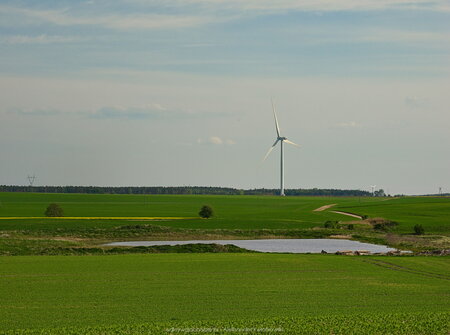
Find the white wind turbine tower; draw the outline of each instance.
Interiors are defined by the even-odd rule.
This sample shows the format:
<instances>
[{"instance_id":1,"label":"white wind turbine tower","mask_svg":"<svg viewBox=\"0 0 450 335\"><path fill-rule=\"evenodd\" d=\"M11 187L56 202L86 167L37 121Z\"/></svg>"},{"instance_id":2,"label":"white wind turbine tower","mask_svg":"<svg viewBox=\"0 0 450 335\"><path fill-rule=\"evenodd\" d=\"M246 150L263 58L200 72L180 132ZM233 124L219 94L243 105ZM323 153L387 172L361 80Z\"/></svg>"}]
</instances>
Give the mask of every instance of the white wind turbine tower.
<instances>
[{"instance_id":1,"label":"white wind turbine tower","mask_svg":"<svg viewBox=\"0 0 450 335\"><path fill-rule=\"evenodd\" d=\"M372 196L374 196L374 192L376 187L376 185L372 185L370 186L372 189Z\"/></svg>"},{"instance_id":2,"label":"white wind turbine tower","mask_svg":"<svg viewBox=\"0 0 450 335\"><path fill-rule=\"evenodd\" d=\"M290 141L285 137L281 136L281 134L278 122L274 104L273 99L272 101L272 108L274 116L277 138L275 142L269 150L265 156L263 161L267 158L279 141L281 146L280 165L280 196L285 196L284 191L284 169L283 148L283 141L292 145L299 146L299 145Z\"/></svg>"}]
</instances>

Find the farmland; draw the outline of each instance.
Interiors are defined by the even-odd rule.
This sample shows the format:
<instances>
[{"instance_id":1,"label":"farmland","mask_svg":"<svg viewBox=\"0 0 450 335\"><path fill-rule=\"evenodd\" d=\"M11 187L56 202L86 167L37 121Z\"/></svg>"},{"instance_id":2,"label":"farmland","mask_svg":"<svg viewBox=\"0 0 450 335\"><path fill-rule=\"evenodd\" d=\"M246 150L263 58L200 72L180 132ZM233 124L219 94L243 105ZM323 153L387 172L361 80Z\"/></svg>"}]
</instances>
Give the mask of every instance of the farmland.
<instances>
[{"instance_id":1,"label":"farmland","mask_svg":"<svg viewBox=\"0 0 450 335\"><path fill-rule=\"evenodd\" d=\"M259 334L262 328L273 334L309 334L313 333L356 334L448 334L450 311L449 297L450 257L409 257L272 254L251 253L233 246L201 245L116 248L102 246L105 242L125 240L296 238L317 238L337 236L406 247L415 250L427 250L448 245L450 198L369 198L218 196L118 195L0 193L0 255L0 318L0 333L11 334L168 334L197 329L201 333L227 334L229 329L247 329L247 334ZM389 231L375 231L363 220L331 212L335 210L397 222ZM58 203L64 210L64 218L46 218L43 214L49 203ZM211 204L216 214L212 219L200 219L197 212L203 204ZM420 237L411 234L413 226L420 223L427 233ZM323 228L326 221L339 223L332 228ZM348 223L356 227L348 230Z\"/></svg>"},{"instance_id":2,"label":"farmland","mask_svg":"<svg viewBox=\"0 0 450 335\"><path fill-rule=\"evenodd\" d=\"M46 222L32 217L42 217L46 206L53 202L59 203L64 209L66 217L86 217L95 222L101 217L116 219L123 218L122 222L104 222L105 225L119 225L128 220L137 219L169 217L168 219L157 224L181 228L222 229L275 229L310 228L321 224L327 220L351 221L349 217L334 213L330 210L340 210L373 217L382 217L402 223L395 229L400 232L411 232L414 224L422 224L429 233L450 233L450 197L404 197L400 198L344 197L299 197L227 196L119 195L54 194L12 193L0 193L0 217L30 217L26 222L39 221L39 226L10 220L0 220L0 230L22 228L30 229L55 228L55 222ZM197 214L200 207L205 203L210 204L217 211L214 220L201 220ZM90 227L92 222L57 222L68 227ZM337 204L327 210L317 212L313 209L330 204ZM190 219L175 221L170 217Z\"/></svg>"},{"instance_id":3,"label":"farmland","mask_svg":"<svg viewBox=\"0 0 450 335\"><path fill-rule=\"evenodd\" d=\"M120 195L50 194L16 193L0 193L0 245L0 253L13 255L56 254L65 249L72 248L69 253L76 253L76 248L98 246L109 241L140 239L145 240L263 238L321 238L336 235L340 235L363 241L385 244L409 250L424 250L448 248L450 244L450 198L407 197L403 198L341 197L272 197L254 196ZM362 221L345 215L333 213L333 210L342 211L396 222L388 231L376 231ZM47 205L54 202L60 204L66 217L60 218L46 218L42 216ZM214 217L206 220L198 217L198 211L203 204L210 204L216 213ZM420 223L425 229L425 236L413 236L413 226ZM324 230L325 221L340 222L339 226ZM330 204L335 205L322 211L314 210ZM354 230L346 229L347 224L353 224Z\"/></svg>"},{"instance_id":4,"label":"farmland","mask_svg":"<svg viewBox=\"0 0 450 335\"><path fill-rule=\"evenodd\" d=\"M313 212L313 210L323 205L338 200L334 198L296 197L291 198L246 196L212 196L130 195L96 195L74 194L38 194L16 193L0 193L1 204L0 216L7 217L37 217L42 216L47 205L52 202L58 202L64 209L66 217L122 217L126 218L141 217L176 217L197 218L193 220L180 222L166 221L159 224L182 228L231 229L255 229L310 228L331 219L337 220L342 219L342 215L326 212ZM197 214L201 206L206 203L213 206L217 214L214 220L206 221L199 218ZM354 198L340 198L339 201L350 204L354 202ZM16 227L17 222L6 223L0 222L3 227ZM124 224L119 222L110 222L114 225ZM53 228L55 223L49 223ZM81 225L90 225L86 222ZM32 229L33 225L26 228Z\"/></svg>"},{"instance_id":5,"label":"farmland","mask_svg":"<svg viewBox=\"0 0 450 335\"><path fill-rule=\"evenodd\" d=\"M0 330L5 331L16 329L47 329L47 333L88 333L95 334L108 332L137 334L141 332L167 333L164 329L171 327L279 327L293 333L328 333L334 329L334 333L362 332L366 333L447 334L450 308L449 299L450 262L448 257L350 257L330 255L250 254L153 254L146 255L84 256L34 256L0 257Z\"/></svg>"},{"instance_id":6,"label":"farmland","mask_svg":"<svg viewBox=\"0 0 450 335\"><path fill-rule=\"evenodd\" d=\"M450 234L450 197L402 197L400 198L379 200L379 201L356 203L339 203L336 209L373 217L384 217L401 223L395 231L403 233L411 232L415 224L422 224L429 233Z\"/></svg>"}]
</instances>

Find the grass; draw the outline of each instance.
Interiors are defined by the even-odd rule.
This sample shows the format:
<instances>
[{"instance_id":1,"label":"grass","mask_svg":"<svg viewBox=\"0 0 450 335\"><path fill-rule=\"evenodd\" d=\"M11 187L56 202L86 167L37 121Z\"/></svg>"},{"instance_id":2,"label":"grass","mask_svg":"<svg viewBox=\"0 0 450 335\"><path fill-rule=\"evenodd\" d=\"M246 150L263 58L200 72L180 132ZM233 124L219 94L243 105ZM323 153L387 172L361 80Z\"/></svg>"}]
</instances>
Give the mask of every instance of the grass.
<instances>
[{"instance_id":1,"label":"grass","mask_svg":"<svg viewBox=\"0 0 450 335\"><path fill-rule=\"evenodd\" d=\"M0 220L17 220L30 219L61 220L116 220L145 221L164 221L171 220L190 219L194 219L193 217L189 218L183 217L70 217L65 216L61 217L0 217Z\"/></svg>"},{"instance_id":2,"label":"grass","mask_svg":"<svg viewBox=\"0 0 450 335\"><path fill-rule=\"evenodd\" d=\"M0 231L23 229L27 230L65 228L70 229L96 227L109 227L120 226L130 222L144 222L150 220L158 220L158 224L174 228L193 229L305 229L322 226L325 221L352 221L354 218L330 212L334 209L371 217L381 217L400 223L392 230L401 233L412 233L414 225L421 224L427 234L441 234L448 235L450 231L450 198L426 197L383 198L290 197L230 196L113 195L57 194L9 193L0 193L0 222ZM67 218L42 218L46 206L54 201L62 206ZM217 214L213 219L206 220L198 218L198 211L203 204L210 204ZM333 203L337 205L327 210L318 212L312 210ZM11 217L28 218L19 222Z\"/></svg>"},{"instance_id":3,"label":"grass","mask_svg":"<svg viewBox=\"0 0 450 335\"><path fill-rule=\"evenodd\" d=\"M126 335L157 334L231 334L242 333L251 335L256 334L302 334L306 335L317 334L334 334L339 335L357 334L416 335L448 335L449 323L449 313L440 312L436 313L409 313L379 314L375 313L367 314L354 314L350 317L345 315L329 315L310 317L250 319L241 320L189 321L176 321L133 324L85 327L67 327L59 328L25 329L6 331L2 334L8 335L73 335L84 334L89 335L122 334Z\"/></svg>"},{"instance_id":4,"label":"grass","mask_svg":"<svg viewBox=\"0 0 450 335\"><path fill-rule=\"evenodd\" d=\"M71 217L121 217L125 219L104 223L111 226L120 225L131 220L140 220L139 217L194 217L194 220L172 220L162 221L158 224L181 228L210 229L277 229L310 228L321 224L327 220L347 220L347 217L329 212L312 212L317 208L327 204L339 201L345 203L355 203L355 198L299 197L288 197L284 198L276 197L248 196L193 196L183 195L179 196L163 195L98 195L76 194L39 194L17 193L0 193L0 217L42 217L46 207L49 203L56 202L63 208L66 216ZM213 219L199 219L198 212L203 204L208 204L213 207L216 215ZM55 223L74 226L77 222L64 223L57 219L47 222L42 219L37 219L40 223L39 227L48 226L54 229ZM11 220L0 220L0 230L16 229L18 223ZM33 229L28 224L26 229Z\"/></svg>"},{"instance_id":5,"label":"grass","mask_svg":"<svg viewBox=\"0 0 450 335\"><path fill-rule=\"evenodd\" d=\"M254 238L321 238L333 235L347 235L362 241L388 244L414 250L449 247L450 198L383 198L273 197L243 196L167 196L0 193L0 255L23 255L14 257L0 256L0 333L10 334L157 334L186 333L186 329L200 329L197 333L230 334L229 328L251 329L246 334L259 334L258 328L273 329L266 333L281 334L448 334L450 315L450 257L403 257L267 254L246 252L234 246L200 245L124 248L99 246L105 242L121 240L152 240ZM354 218L330 212L337 210L373 217L380 217L399 223L387 232L373 230L370 225L355 225L354 230L342 229L346 224L337 225L335 229L323 229L324 221L352 222ZM53 202L59 203L68 217L62 218L41 217L47 205ZM203 204L210 204L218 215L211 219L200 219L197 212ZM411 236L413 226L420 223L425 229L425 236ZM337 205L319 213L313 210L328 204Z\"/></svg>"},{"instance_id":6,"label":"grass","mask_svg":"<svg viewBox=\"0 0 450 335\"><path fill-rule=\"evenodd\" d=\"M224 239L287 238L326 238L333 234L333 231L323 230L301 230L297 229L289 230L205 230L175 229L163 226L147 225L127 225L109 229L97 228L91 228L71 230L65 229L58 229L54 231L10 231L0 234L0 255L33 255L78 254L95 253L112 253L111 247L103 246L106 242L115 241L142 240L196 240L209 239L213 240ZM136 252L133 248L120 247L122 252ZM149 253L151 248L144 251Z\"/></svg>"},{"instance_id":7,"label":"grass","mask_svg":"<svg viewBox=\"0 0 450 335\"><path fill-rule=\"evenodd\" d=\"M281 324L288 328L297 327L305 333L313 324L323 330L338 326L355 332L359 329L371 330L383 329L387 334L399 329L403 320L418 320L406 325L404 333L424 333L419 329L444 333L448 330L450 306L449 294L450 264L448 257L351 257L328 255L245 254L168 254L97 256L34 256L0 257L0 331L10 331L16 329L49 329L48 333L71 333L59 329L70 327L76 329L92 327L87 333L100 334L113 325L111 333L124 333L120 329L133 333L154 327L183 326L211 326L224 327L228 325L247 327L258 325L272 326Z\"/></svg>"},{"instance_id":8,"label":"grass","mask_svg":"<svg viewBox=\"0 0 450 335\"><path fill-rule=\"evenodd\" d=\"M107 247L92 245L86 245L82 243L74 241L65 241L50 239L39 239L10 238L6 239L0 239L0 255L7 256L45 255L94 255L98 254L107 255L115 254L158 253L207 253L247 252L254 252L232 245L208 244L199 244L177 245L172 246L168 245L129 247Z\"/></svg>"},{"instance_id":9,"label":"grass","mask_svg":"<svg viewBox=\"0 0 450 335\"><path fill-rule=\"evenodd\" d=\"M450 235L450 197L403 197L401 198L383 199L379 201L356 203L340 203L335 208L341 210L362 215L367 215L371 217L382 217L400 223L393 231L401 233L412 233L415 225L420 224L424 227L426 233Z\"/></svg>"},{"instance_id":10,"label":"grass","mask_svg":"<svg viewBox=\"0 0 450 335\"><path fill-rule=\"evenodd\" d=\"M49 241L55 239L78 240L77 247L97 246L107 241L128 240L152 240L254 238L324 238L333 235L344 235L362 241L386 244L398 248L417 251L450 248L450 198L413 197L399 198L273 197L257 196L120 195L0 193L0 254L16 255L41 254L47 250L51 254L61 249L59 241L54 245ZM385 231L374 231L371 225L353 224L354 230L346 229L349 222L364 223L346 215L332 213L333 209L373 217L381 217L399 223ZM41 217L49 203L60 203L67 217L59 218ZM197 212L203 204L210 204L218 215L210 219L200 219ZM413 226L420 223L426 231L424 236L413 236ZM323 229L324 221L339 221L344 223L330 229ZM318 208L330 204L337 204L323 211L313 211Z\"/></svg>"}]
</instances>

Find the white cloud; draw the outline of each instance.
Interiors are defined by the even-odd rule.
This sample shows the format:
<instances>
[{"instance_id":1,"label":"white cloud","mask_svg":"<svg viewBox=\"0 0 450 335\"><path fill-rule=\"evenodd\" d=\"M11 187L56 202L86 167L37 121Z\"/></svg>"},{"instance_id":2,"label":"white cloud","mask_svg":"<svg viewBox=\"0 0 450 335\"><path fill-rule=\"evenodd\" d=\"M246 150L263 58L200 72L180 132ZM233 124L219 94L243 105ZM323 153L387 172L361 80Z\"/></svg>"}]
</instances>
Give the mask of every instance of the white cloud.
<instances>
[{"instance_id":1,"label":"white cloud","mask_svg":"<svg viewBox=\"0 0 450 335\"><path fill-rule=\"evenodd\" d=\"M379 43L398 42L411 44L412 43L420 43L420 45L433 43L435 44L450 43L450 38L449 34L439 32L417 31L409 31L389 29L383 29L379 28L375 29L361 29L350 31L348 29L336 27L334 30L316 28L313 30L306 30L302 33L307 33L307 37L304 42L312 44L321 44L333 42L334 43L344 42L348 43L349 41L357 43Z\"/></svg>"},{"instance_id":2,"label":"white cloud","mask_svg":"<svg viewBox=\"0 0 450 335\"><path fill-rule=\"evenodd\" d=\"M271 0L172 0L172 2L184 6L189 3L200 5L214 9L220 8L236 10L276 11L294 10L305 11L348 11L377 10L406 8L407 9L421 9L445 11L450 10L450 7L447 0L354 0L279 0L275 1ZM143 2L138 0L136 2Z\"/></svg>"},{"instance_id":3,"label":"white cloud","mask_svg":"<svg viewBox=\"0 0 450 335\"><path fill-rule=\"evenodd\" d=\"M358 123L354 121L350 121L348 122L344 122L338 123L334 126L341 128L355 128L360 127L362 126Z\"/></svg>"},{"instance_id":4,"label":"white cloud","mask_svg":"<svg viewBox=\"0 0 450 335\"><path fill-rule=\"evenodd\" d=\"M213 136L209 138L209 142L212 144L217 144L219 145L224 143L222 139L221 138L216 136Z\"/></svg>"},{"instance_id":5,"label":"white cloud","mask_svg":"<svg viewBox=\"0 0 450 335\"><path fill-rule=\"evenodd\" d=\"M389 30L378 29L373 31L366 31L361 34L355 35L360 37L355 37L355 41L380 42L392 41L407 42L443 42L450 43L450 36L444 33L428 32L411 31Z\"/></svg>"},{"instance_id":6,"label":"white cloud","mask_svg":"<svg viewBox=\"0 0 450 335\"><path fill-rule=\"evenodd\" d=\"M45 117L58 115L65 116L78 116L85 118L100 120L114 119L115 120L152 120L156 121L171 120L171 121L182 120L220 118L228 115L224 113L207 112L194 112L189 110L175 109L171 109L156 103L143 106L106 106L90 110L81 110L69 112L63 109L49 108L11 108L6 112L11 115L16 115L24 117ZM214 144L220 144L224 143L229 144L231 140L223 141L218 137L211 137L207 142Z\"/></svg>"},{"instance_id":7,"label":"white cloud","mask_svg":"<svg viewBox=\"0 0 450 335\"><path fill-rule=\"evenodd\" d=\"M54 109L48 109L44 108L36 109L19 109L15 108L7 111L7 113L13 115L13 114L21 116L30 117L45 117L49 116L62 115L61 111Z\"/></svg>"},{"instance_id":8,"label":"white cloud","mask_svg":"<svg viewBox=\"0 0 450 335\"><path fill-rule=\"evenodd\" d=\"M233 145L237 143L233 140L229 139L228 139L224 142L229 145Z\"/></svg>"},{"instance_id":9,"label":"white cloud","mask_svg":"<svg viewBox=\"0 0 450 335\"><path fill-rule=\"evenodd\" d=\"M67 10L39 10L6 6L0 6L0 13L16 15L22 15L34 19L62 26L81 25L94 25L101 26L112 29L122 30L145 29L164 29L183 28L202 25L211 22L213 19L204 16L149 14L129 14L123 15L117 14L97 15L93 16L87 15L82 15L76 16L68 14Z\"/></svg>"},{"instance_id":10,"label":"white cloud","mask_svg":"<svg viewBox=\"0 0 450 335\"><path fill-rule=\"evenodd\" d=\"M0 43L5 44L42 44L65 43L76 42L84 40L78 37L51 35L42 34L40 35L32 36L24 35L0 36Z\"/></svg>"},{"instance_id":11,"label":"white cloud","mask_svg":"<svg viewBox=\"0 0 450 335\"><path fill-rule=\"evenodd\" d=\"M410 108L416 109L420 109L428 106L429 104L429 99L425 98L421 98L414 96L410 97L406 97L405 100L405 105Z\"/></svg>"},{"instance_id":12,"label":"white cloud","mask_svg":"<svg viewBox=\"0 0 450 335\"><path fill-rule=\"evenodd\" d=\"M206 139L198 138L197 141L198 144L202 144L221 145L233 145L237 143L233 140L229 139L223 139L217 136L212 136Z\"/></svg>"},{"instance_id":13,"label":"white cloud","mask_svg":"<svg viewBox=\"0 0 450 335\"><path fill-rule=\"evenodd\" d=\"M89 14L75 14L67 9L34 9L4 5L0 5L0 13L4 13L6 17L17 15L24 17L28 20L14 21L14 23L29 23L35 20L39 22L46 22L62 26L83 25L101 26L106 28L120 30L134 30L171 29L201 26L206 24L233 20L245 17L291 11L319 12L348 11L365 11L394 9L423 10L446 12L450 12L450 6L447 0L313 0L176 0L168 0L160 4L163 7L171 8L175 14L162 14L154 12L155 3L141 0L122 0L126 3L132 2L141 6L142 11L123 14L118 12L102 13L95 13L93 8ZM96 5L92 1L92 6Z\"/></svg>"}]
</instances>

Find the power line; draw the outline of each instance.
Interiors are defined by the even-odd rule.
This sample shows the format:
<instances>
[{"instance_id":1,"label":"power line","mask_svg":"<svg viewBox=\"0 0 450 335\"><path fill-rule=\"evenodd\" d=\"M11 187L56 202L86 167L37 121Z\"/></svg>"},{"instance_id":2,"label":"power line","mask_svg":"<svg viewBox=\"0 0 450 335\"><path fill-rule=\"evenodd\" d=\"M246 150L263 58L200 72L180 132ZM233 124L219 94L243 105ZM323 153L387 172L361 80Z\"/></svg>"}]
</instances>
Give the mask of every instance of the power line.
<instances>
[{"instance_id":1,"label":"power line","mask_svg":"<svg viewBox=\"0 0 450 335\"><path fill-rule=\"evenodd\" d=\"M36 176L33 174L32 176L30 175L27 176L27 178L29 182L29 186L32 187L34 183L35 179L36 181Z\"/></svg>"}]
</instances>

